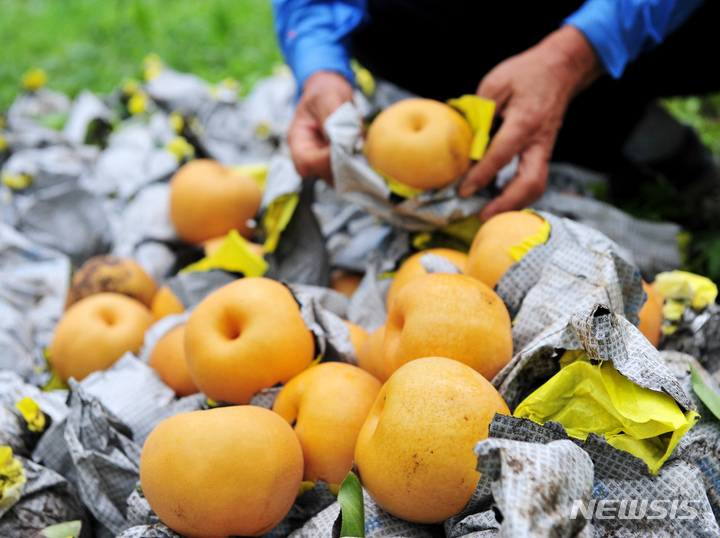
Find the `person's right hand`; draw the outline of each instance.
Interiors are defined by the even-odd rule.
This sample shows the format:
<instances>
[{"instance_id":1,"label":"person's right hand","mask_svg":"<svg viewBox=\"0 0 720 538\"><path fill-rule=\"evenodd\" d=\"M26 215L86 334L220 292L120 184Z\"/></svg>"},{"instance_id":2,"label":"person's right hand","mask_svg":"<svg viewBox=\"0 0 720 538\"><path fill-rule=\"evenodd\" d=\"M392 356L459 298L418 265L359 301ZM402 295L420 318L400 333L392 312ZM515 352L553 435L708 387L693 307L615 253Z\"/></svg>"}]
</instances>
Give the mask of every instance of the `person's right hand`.
<instances>
[{"instance_id":1,"label":"person's right hand","mask_svg":"<svg viewBox=\"0 0 720 538\"><path fill-rule=\"evenodd\" d=\"M302 178L319 177L332 184L332 172L330 164L330 151L329 142L323 128L324 120L342 104L353 99L353 88L346 78L336 72L320 71L309 77L304 84L302 94L299 100L294 118L288 132L287 139L296 169Z\"/></svg>"}]
</instances>

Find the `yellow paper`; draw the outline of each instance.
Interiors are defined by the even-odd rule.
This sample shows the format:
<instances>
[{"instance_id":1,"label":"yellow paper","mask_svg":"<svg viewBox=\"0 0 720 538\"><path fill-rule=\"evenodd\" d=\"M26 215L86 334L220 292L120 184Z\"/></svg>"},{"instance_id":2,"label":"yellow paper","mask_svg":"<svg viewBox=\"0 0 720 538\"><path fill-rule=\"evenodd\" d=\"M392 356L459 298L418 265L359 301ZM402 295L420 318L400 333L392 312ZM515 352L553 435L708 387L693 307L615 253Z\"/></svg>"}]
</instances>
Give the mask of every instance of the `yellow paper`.
<instances>
[{"instance_id":1,"label":"yellow paper","mask_svg":"<svg viewBox=\"0 0 720 538\"><path fill-rule=\"evenodd\" d=\"M510 255L515 262L519 261L532 248L537 245L546 243L549 237L551 228L550 223L544 219L540 229L536 233L525 238L520 244L512 246L509 251ZM531 210L522 210L529 213L533 213Z\"/></svg>"},{"instance_id":2,"label":"yellow paper","mask_svg":"<svg viewBox=\"0 0 720 538\"><path fill-rule=\"evenodd\" d=\"M419 251L426 250L432 247L433 235L429 232L420 232L414 236L412 240L412 244L413 248Z\"/></svg>"},{"instance_id":3,"label":"yellow paper","mask_svg":"<svg viewBox=\"0 0 720 538\"><path fill-rule=\"evenodd\" d=\"M143 73L144 80L149 81L157 77L164 68L164 63L160 57L160 56L154 53L150 53L143 59L141 68Z\"/></svg>"},{"instance_id":4,"label":"yellow paper","mask_svg":"<svg viewBox=\"0 0 720 538\"><path fill-rule=\"evenodd\" d=\"M28 428L31 432L40 433L44 431L46 424L46 419L44 414L37 403L29 397L26 397L16 403L15 406L20 412L28 425Z\"/></svg>"},{"instance_id":5,"label":"yellow paper","mask_svg":"<svg viewBox=\"0 0 720 538\"><path fill-rule=\"evenodd\" d=\"M446 102L464 115L470 125L474 135L470 155L473 160L480 160L484 154L490 139L490 133L495 111L495 102L475 95L468 94L456 99L451 99Z\"/></svg>"},{"instance_id":6,"label":"yellow paper","mask_svg":"<svg viewBox=\"0 0 720 538\"><path fill-rule=\"evenodd\" d=\"M302 481L301 484L298 494L298 497L302 496L311 491L315 488L315 482L309 481Z\"/></svg>"},{"instance_id":7,"label":"yellow paper","mask_svg":"<svg viewBox=\"0 0 720 538\"><path fill-rule=\"evenodd\" d=\"M266 178L270 166L266 163L252 163L254 164L236 165L230 166L231 170L248 176L256 180L261 188L264 189Z\"/></svg>"},{"instance_id":8,"label":"yellow paper","mask_svg":"<svg viewBox=\"0 0 720 538\"><path fill-rule=\"evenodd\" d=\"M46 371L50 372L51 376L47 383L40 388L44 391L61 390L68 390L69 388L68 384L62 379L57 371L50 362L50 351L48 347L43 350L43 355L46 367Z\"/></svg>"},{"instance_id":9,"label":"yellow paper","mask_svg":"<svg viewBox=\"0 0 720 538\"><path fill-rule=\"evenodd\" d=\"M20 499L25 487L26 481L25 471L22 465L18 460L14 459L12 449L8 446L0 446L0 517L11 506Z\"/></svg>"},{"instance_id":10,"label":"yellow paper","mask_svg":"<svg viewBox=\"0 0 720 538\"><path fill-rule=\"evenodd\" d=\"M355 78L356 85L365 96L369 98L374 94L376 86L374 78L370 71L363 67L355 60L351 61L351 65Z\"/></svg>"},{"instance_id":11,"label":"yellow paper","mask_svg":"<svg viewBox=\"0 0 720 538\"><path fill-rule=\"evenodd\" d=\"M374 169L386 182L389 189L394 193L405 198L412 198L426 191L422 189L414 188L400 182L378 170Z\"/></svg>"},{"instance_id":12,"label":"yellow paper","mask_svg":"<svg viewBox=\"0 0 720 538\"><path fill-rule=\"evenodd\" d=\"M46 72L42 69L36 67L32 68L22 75L21 82L22 85L25 90L30 92L34 92L46 85L48 77Z\"/></svg>"},{"instance_id":13,"label":"yellow paper","mask_svg":"<svg viewBox=\"0 0 720 538\"><path fill-rule=\"evenodd\" d=\"M267 262L249 249L247 242L236 230L232 230L226 237L219 249L213 255L205 257L197 262L186 267L179 272L184 273L201 272L216 269L242 273L247 277L253 277L262 276L268 268Z\"/></svg>"},{"instance_id":14,"label":"yellow paper","mask_svg":"<svg viewBox=\"0 0 720 538\"><path fill-rule=\"evenodd\" d=\"M148 95L142 90L139 90L131 96L128 102L127 107L129 112L133 115L139 115L144 113L148 111L150 100Z\"/></svg>"},{"instance_id":15,"label":"yellow paper","mask_svg":"<svg viewBox=\"0 0 720 538\"><path fill-rule=\"evenodd\" d=\"M441 228L441 232L446 234L459 240L469 248L482 223L477 215L471 215L463 219L453 222Z\"/></svg>"},{"instance_id":16,"label":"yellow paper","mask_svg":"<svg viewBox=\"0 0 720 538\"><path fill-rule=\"evenodd\" d=\"M34 179L33 175L25 174L15 174L7 172L3 172L0 180L2 184L13 190L22 190L28 188L32 183Z\"/></svg>"},{"instance_id":17,"label":"yellow paper","mask_svg":"<svg viewBox=\"0 0 720 538\"><path fill-rule=\"evenodd\" d=\"M135 79L131 78L125 80L122 84L122 90L125 95L129 96L135 94L141 87L141 83Z\"/></svg>"},{"instance_id":18,"label":"yellow paper","mask_svg":"<svg viewBox=\"0 0 720 538\"><path fill-rule=\"evenodd\" d=\"M265 252L273 253L277 247L281 235L289 223L299 202L299 193L293 193L280 196L272 201L262 217L261 227L265 235L265 241L264 246Z\"/></svg>"},{"instance_id":19,"label":"yellow paper","mask_svg":"<svg viewBox=\"0 0 720 538\"><path fill-rule=\"evenodd\" d=\"M44 391L63 390L68 390L69 386L60 376L57 371L51 368L50 371L51 377L47 383L40 388Z\"/></svg>"},{"instance_id":20,"label":"yellow paper","mask_svg":"<svg viewBox=\"0 0 720 538\"><path fill-rule=\"evenodd\" d=\"M174 155L179 162L192 158L195 154L195 148L182 136L176 136L166 144L166 149Z\"/></svg>"},{"instance_id":21,"label":"yellow paper","mask_svg":"<svg viewBox=\"0 0 720 538\"><path fill-rule=\"evenodd\" d=\"M684 311L686 307L686 303L684 301L680 301L673 299L666 299L663 305L662 309L662 313L664 318L670 321L677 321L681 318Z\"/></svg>"},{"instance_id":22,"label":"yellow paper","mask_svg":"<svg viewBox=\"0 0 720 538\"><path fill-rule=\"evenodd\" d=\"M715 301L718 295L718 288L711 280L703 276L684 271L677 270L659 273L655 279L655 283L660 294L667 299L672 299L678 301L689 301L690 305L696 310L700 310L704 308Z\"/></svg>"},{"instance_id":23,"label":"yellow paper","mask_svg":"<svg viewBox=\"0 0 720 538\"><path fill-rule=\"evenodd\" d=\"M481 223L477 215L471 215L467 217L453 222L433 232L420 232L414 235L412 239L412 245L414 249L420 251L432 248L448 248L459 251L464 253L468 252L474 238L481 225Z\"/></svg>"},{"instance_id":24,"label":"yellow paper","mask_svg":"<svg viewBox=\"0 0 720 538\"><path fill-rule=\"evenodd\" d=\"M611 362L605 362L595 365L588 360L586 354L573 351L571 355L563 357L561 364L567 364L558 373L524 400L515 410L514 416L529 419L540 424L550 421L560 422L570 436L585 440L589 433L604 435L609 444L618 449L627 451L644 460L652 474L657 474L660 468L670 455L683 435L696 423L699 415L693 411L684 412L670 395L636 385L617 371Z\"/></svg>"},{"instance_id":25,"label":"yellow paper","mask_svg":"<svg viewBox=\"0 0 720 538\"><path fill-rule=\"evenodd\" d=\"M182 115L178 112L173 112L169 115L168 120L172 128L177 134L181 134L185 127L185 121Z\"/></svg>"}]
</instances>

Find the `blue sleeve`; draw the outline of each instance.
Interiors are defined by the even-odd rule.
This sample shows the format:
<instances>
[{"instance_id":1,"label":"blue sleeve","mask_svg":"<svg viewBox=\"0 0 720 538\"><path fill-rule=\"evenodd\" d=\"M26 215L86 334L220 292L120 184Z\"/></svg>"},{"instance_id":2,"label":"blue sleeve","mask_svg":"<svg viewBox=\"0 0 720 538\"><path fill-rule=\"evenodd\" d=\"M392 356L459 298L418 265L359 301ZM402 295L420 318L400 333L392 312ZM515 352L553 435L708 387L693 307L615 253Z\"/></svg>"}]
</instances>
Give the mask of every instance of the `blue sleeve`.
<instances>
[{"instance_id":1,"label":"blue sleeve","mask_svg":"<svg viewBox=\"0 0 720 538\"><path fill-rule=\"evenodd\" d=\"M606 71L614 78L620 78L626 66L644 53L659 45L670 34L681 26L699 7L705 0L588 0L576 11L563 22L574 26L582 32L594 48Z\"/></svg>"},{"instance_id":2,"label":"blue sleeve","mask_svg":"<svg viewBox=\"0 0 720 538\"><path fill-rule=\"evenodd\" d=\"M334 71L344 75L352 84L354 76L350 66L350 35L362 21L366 11L364 0L346 0L340 1L324 0L272 0L275 22L275 29L285 60L291 68L301 89L307 77L317 71L322 70Z\"/></svg>"}]
</instances>

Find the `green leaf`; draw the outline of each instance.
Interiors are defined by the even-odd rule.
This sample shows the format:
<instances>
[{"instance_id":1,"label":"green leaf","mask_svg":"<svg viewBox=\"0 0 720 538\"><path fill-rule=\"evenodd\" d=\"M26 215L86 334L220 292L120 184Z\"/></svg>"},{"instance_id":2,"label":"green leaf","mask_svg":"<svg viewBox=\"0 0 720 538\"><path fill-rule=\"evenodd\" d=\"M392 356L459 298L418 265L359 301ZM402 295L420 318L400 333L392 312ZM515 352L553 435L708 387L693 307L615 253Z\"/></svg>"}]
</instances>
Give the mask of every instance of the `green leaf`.
<instances>
[{"instance_id":1,"label":"green leaf","mask_svg":"<svg viewBox=\"0 0 720 538\"><path fill-rule=\"evenodd\" d=\"M690 369L693 389L696 394L714 416L718 419L720 419L720 395L708 386L702 378L698 371L691 366Z\"/></svg>"},{"instance_id":2,"label":"green leaf","mask_svg":"<svg viewBox=\"0 0 720 538\"><path fill-rule=\"evenodd\" d=\"M341 538L350 537L354 537L365 538L365 525L364 504L362 486L358 477L351 470L342 483L338 495L338 500L341 506L341 518L342 522L340 534Z\"/></svg>"},{"instance_id":3,"label":"green leaf","mask_svg":"<svg viewBox=\"0 0 720 538\"><path fill-rule=\"evenodd\" d=\"M79 538L82 527L82 521L77 520L75 521L65 522L47 527L41 531L37 536L45 538Z\"/></svg>"}]
</instances>

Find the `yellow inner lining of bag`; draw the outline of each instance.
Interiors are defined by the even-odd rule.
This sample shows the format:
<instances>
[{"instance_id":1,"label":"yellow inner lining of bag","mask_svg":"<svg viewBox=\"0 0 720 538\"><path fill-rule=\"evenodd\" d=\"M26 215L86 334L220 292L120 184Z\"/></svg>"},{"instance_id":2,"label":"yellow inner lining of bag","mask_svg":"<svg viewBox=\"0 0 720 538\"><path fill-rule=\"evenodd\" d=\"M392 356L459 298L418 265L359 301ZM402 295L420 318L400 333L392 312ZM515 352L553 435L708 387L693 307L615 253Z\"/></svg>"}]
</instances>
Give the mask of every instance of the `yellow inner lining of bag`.
<instances>
[{"instance_id":1,"label":"yellow inner lining of bag","mask_svg":"<svg viewBox=\"0 0 720 538\"><path fill-rule=\"evenodd\" d=\"M34 180L34 176L27 174L15 174L8 172L3 172L0 178L0 182L4 185L13 190L22 190L28 188Z\"/></svg>"},{"instance_id":2,"label":"yellow inner lining of bag","mask_svg":"<svg viewBox=\"0 0 720 538\"><path fill-rule=\"evenodd\" d=\"M34 92L44 87L47 83L48 77L47 72L42 69L37 67L33 67L23 74L21 78L21 82L23 89L29 92Z\"/></svg>"},{"instance_id":3,"label":"yellow inner lining of bag","mask_svg":"<svg viewBox=\"0 0 720 538\"><path fill-rule=\"evenodd\" d=\"M236 165L229 166L230 170L246 175L256 180L261 189L264 189L269 167L268 163L256 163L252 164Z\"/></svg>"},{"instance_id":4,"label":"yellow inner lining of bag","mask_svg":"<svg viewBox=\"0 0 720 538\"><path fill-rule=\"evenodd\" d=\"M481 159L489 143L491 129L495 111L495 102L475 95L464 95L455 99L450 99L446 103L462 114L468 122L474 135L470 150L470 157L474 160ZM378 170L374 169L386 182L390 191L405 198L412 198L424 192L424 190L410 187L385 174Z\"/></svg>"},{"instance_id":5,"label":"yellow inner lining of bag","mask_svg":"<svg viewBox=\"0 0 720 538\"><path fill-rule=\"evenodd\" d=\"M21 414L27 423L30 431L35 433L39 433L44 431L46 424L46 417L37 403L29 397L25 397L16 403L15 407Z\"/></svg>"},{"instance_id":6,"label":"yellow inner lining of bag","mask_svg":"<svg viewBox=\"0 0 720 538\"><path fill-rule=\"evenodd\" d=\"M706 277L685 271L676 270L674 271L663 272L656 275L655 282L659 293L665 298L674 301L688 301L694 310L700 310L706 307L715 301L718 295L718 286Z\"/></svg>"},{"instance_id":7,"label":"yellow inner lining of bag","mask_svg":"<svg viewBox=\"0 0 720 538\"><path fill-rule=\"evenodd\" d=\"M276 249L282 233L288 225L298 205L300 197L299 193L292 193L281 195L270 203L263 216L261 222L261 228L265 234L264 250L268 253L273 253Z\"/></svg>"},{"instance_id":8,"label":"yellow inner lining of bag","mask_svg":"<svg viewBox=\"0 0 720 538\"><path fill-rule=\"evenodd\" d=\"M547 220L543 219L543 223L538 231L534 234L526 237L520 244L513 246L509 249L509 253L513 260L516 262L523 258L529 250L536 246L547 242L551 229L551 225ZM535 214L533 211L525 209L523 212Z\"/></svg>"},{"instance_id":9,"label":"yellow inner lining of bag","mask_svg":"<svg viewBox=\"0 0 720 538\"><path fill-rule=\"evenodd\" d=\"M23 465L13 457L12 449L8 446L0 446L0 517L4 514L7 509L19 500L24 490L27 479Z\"/></svg>"},{"instance_id":10,"label":"yellow inner lining of bag","mask_svg":"<svg viewBox=\"0 0 720 538\"><path fill-rule=\"evenodd\" d=\"M256 277L264 275L268 268L268 263L262 258L249 249L247 241L241 236L237 230L230 230L219 249L212 255L204 258L195 263L183 268L180 272L184 274L187 273L209 271L213 269L221 269L226 271L243 273L247 277Z\"/></svg>"},{"instance_id":11,"label":"yellow inner lining of bag","mask_svg":"<svg viewBox=\"0 0 720 538\"><path fill-rule=\"evenodd\" d=\"M426 191L422 189L417 189L404 184L376 169L373 170L380 175L385 181L390 191L405 198L413 198Z\"/></svg>"},{"instance_id":12,"label":"yellow inner lining of bag","mask_svg":"<svg viewBox=\"0 0 720 538\"><path fill-rule=\"evenodd\" d=\"M446 103L459 111L466 119L470 125L474 135L469 156L474 160L479 160L483 157L490 140L490 132L495 112L495 102L475 95L468 94L455 99L449 99Z\"/></svg>"},{"instance_id":13,"label":"yellow inner lining of bag","mask_svg":"<svg viewBox=\"0 0 720 538\"><path fill-rule=\"evenodd\" d=\"M684 412L673 398L667 394L638 386L618 372L610 361L592 364L583 351L568 351L561 360L561 370L543 385L529 396L515 409L514 416L529 419L541 425L551 420L563 424L569 436L584 440L591 433L604 436L608 443L617 449L627 451L646 462L651 473L656 474L671 454L684 434L697 422L699 415L693 411Z\"/></svg>"}]
</instances>

